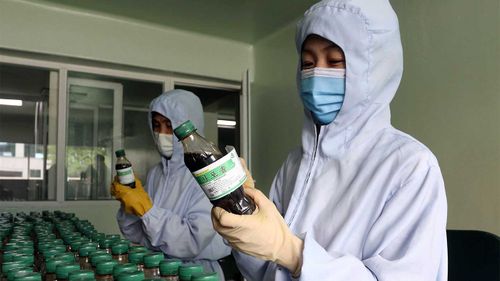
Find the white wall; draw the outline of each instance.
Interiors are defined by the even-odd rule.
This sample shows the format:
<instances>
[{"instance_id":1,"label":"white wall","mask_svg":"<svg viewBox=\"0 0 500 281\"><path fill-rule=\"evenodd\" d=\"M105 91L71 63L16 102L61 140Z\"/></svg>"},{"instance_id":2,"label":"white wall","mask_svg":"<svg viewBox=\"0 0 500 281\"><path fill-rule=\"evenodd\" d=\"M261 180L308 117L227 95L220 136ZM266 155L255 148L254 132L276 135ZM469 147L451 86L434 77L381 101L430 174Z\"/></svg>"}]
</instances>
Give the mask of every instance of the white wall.
<instances>
[{"instance_id":1,"label":"white wall","mask_svg":"<svg viewBox=\"0 0 500 281\"><path fill-rule=\"evenodd\" d=\"M42 2L19 0L1 0L0 5L0 48L4 48L41 53L53 54L170 71L239 81L244 70L251 67L252 57L250 45L243 43L177 30L134 21L93 14L82 11L68 9Z\"/></svg>"}]
</instances>

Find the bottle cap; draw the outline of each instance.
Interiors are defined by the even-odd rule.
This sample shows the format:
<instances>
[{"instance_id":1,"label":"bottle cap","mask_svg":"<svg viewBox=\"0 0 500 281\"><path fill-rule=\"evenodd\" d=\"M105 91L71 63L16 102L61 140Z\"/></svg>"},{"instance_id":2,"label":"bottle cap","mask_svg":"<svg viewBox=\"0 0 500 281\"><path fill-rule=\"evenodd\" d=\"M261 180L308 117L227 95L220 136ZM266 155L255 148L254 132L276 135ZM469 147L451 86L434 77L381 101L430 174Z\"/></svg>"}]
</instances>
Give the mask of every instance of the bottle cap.
<instances>
[{"instance_id":1,"label":"bottle cap","mask_svg":"<svg viewBox=\"0 0 500 281\"><path fill-rule=\"evenodd\" d=\"M145 279L144 272L140 271L136 271L132 272L125 272L118 275L118 281L141 281Z\"/></svg>"},{"instance_id":2,"label":"bottle cap","mask_svg":"<svg viewBox=\"0 0 500 281\"><path fill-rule=\"evenodd\" d=\"M144 256L144 266L147 268L159 267L160 262L163 260L164 260L164 254L161 252L153 252L155 253L150 253Z\"/></svg>"},{"instance_id":3,"label":"bottle cap","mask_svg":"<svg viewBox=\"0 0 500 281\"><path fill-rule=\"evenodd\" d=\"M122 273L129 272L133 272L137 271L137 265L130 263L126 263L124 264L120 264L116 265L113 269L113 275L115 279Z\"/></svg>"},{"instance_id":4,"label":"bottle cap","mask_svg":"<svg viewBox=\"0 0 500 281\"><path fill-rule=\"evenodd\" d=\"M129 247L128 244L120 243L118 244L113 244L111 247L111 251L113 255L120 255L128 252Z\"/></svg>"},{"instance_id":5,"label":"bottle cap","mask_svg":"<svg viewBox=\"0 0 500 281\"><path fill-rule=\"evenodd\" d=\"M125 151L124 149L120 149L115 152L116 157L124 157L125 155Z\"/></svg>"},{"instance_id":6,"label":"bottle cap","mask_svg":"<svg viewBox=\"0 0 500 281\"><path fill-rule=\"evenodd\" d=\"M112 275L114 266L118 265L118 261L114 260L109 260L107 261L101 262L96 265L96 269L95 273L101 275Z\"/></svg>"},{"instance_id":7,"label":"bottle cap","mask_svg":"<svg viewBox=\"0 0 500 281\"><path fill-rule=\"evenodd\" d=\"M192 275L191 280L192 281L220 281L216 272L207 272L205 273L196 273Z\"/></svg>"},{"instance_id":8,"label":"bottle cap","mask_svg":"<svg viewBox=\"0 0 500 281\"><path fill-rule=\"evenodd\" d=\"M69 273L75 271L80 270L80 265L75 263L71 263L73 264L61 264L56 266L56 275L57 279L68 279L68 277Z\"/></svg>"},{"instance_id":9,"label":"bottle cap","mask_svg":"<svg viewBox=\"0 0 500 281\"><path fill-rule=\"evenodd\" d=\"M57 266L63 264L73 264L66 261L58 259L51 259L46 262L46 273L55 273L56 271Z\"/></svg>"},{"instance_id":10,"label":"bottle cap","mask_svg":"<svg viewBox=\"0 0 500 281\"><path fill-rule=\"evenodd\" d=\"M112 260L112 256L110 254L102 253L103 254L93 255L90 258L92 266L95 267L100 263L105 261L109 261Z\"/></svg>"},{"instance_id":11,"label":"bottle cap","mask_svg":"<svg viewBox=\"0 0 500 281\"><path fill-rule=\"evenodd\" d=\"M78 270L70 273L69 272L68 279L70 281L78 281L89 280L93 280L95 279L95 275L93 271L89 270Z\"/></svg>"},{"instance_id":12,"label":"bottle cap","mask_svg":"<svg viewBox=\"0 0 500 281\"><path fill-rule=\"evenodd\" d=\"M129 247L129 251L132 252L148 252L149 250L145 247L143 246L133 245Z\"/></svg>"},{"instance_id":13,"label":"bottle cap","mask_svg":"<svg viewBox=\"0 0 500 281\"><path fill-rule=\"evenodd\" d=\"M161 275L178 275L178 270L181 265L182 265L182 261L177 259L169 259L161 261L159 267Z\"/></svg>"},{"instance_id":14,"label":"bottle cap","mask_svg":"<svg viewBox=\"0 0 500 281\"><path fill-rule=\"evenodd\" d=\"M25 274L33 272L33 268L27 267L21 267L19 268L12 268L7 271L8 272L3 272L3 276L4 278L6 277L8 281L10 281L14 280L15 277L18 277Z\"/></svg>"},{"instance_id":15,"label":"bottle cap","mask_svg":"<svg viewBox=\"0 0 500 281\"><path fill-rule=\"evenodd\" d=\"M23 275L19 277L15 277L14 280L15 281L40 281L42 280L41 275L39 272L34 272Z\"/></svg>"},{"instance_id":16,"label":"bottle cap","mask_svg":"<svg viewBox=\"0 0 500 281\"><path fill-rule=\"evenodd\" d=\"M129 252L129 257L128 257L130 262L132 263L139 264L144 262L143 257L149 252L139 252L133 251L135 252Z\"/></svg>"},{"instance_id":17,"label":"bottle cap","mask_svg":"<svg viewBox=\"0 0 500 281\"><path fill-rule=\"evenodd\" d=\"M180 141L181 140L182 140L193 132L197 130L196 128L190 120L188 120L186 121L176 128L174 129L174 133Z\"/></svg>"},{"instance_id":18,"label":"bottle cap","mask_svg":"<svg viewBox=\"0 0 500 281\"><path fill-rule=\"evenodd\" d=\"M112 239L107 238L100 240L99 245L101 249L106 249L111 248L111 246L114 242L114 240Z\"/></svg>"},{"instance_id":19,"label":"bottle cap","mask_svg":"<svg viewBox=\"0 0 500 281\"><path fill-rule=\"evenodd\" d=\"M190 281L193 274L197 273L201 273L203 272L203 268L201 265L193 264L184 264L179 267L179 277L181 281Z\"/></svg>"}]
</instances>

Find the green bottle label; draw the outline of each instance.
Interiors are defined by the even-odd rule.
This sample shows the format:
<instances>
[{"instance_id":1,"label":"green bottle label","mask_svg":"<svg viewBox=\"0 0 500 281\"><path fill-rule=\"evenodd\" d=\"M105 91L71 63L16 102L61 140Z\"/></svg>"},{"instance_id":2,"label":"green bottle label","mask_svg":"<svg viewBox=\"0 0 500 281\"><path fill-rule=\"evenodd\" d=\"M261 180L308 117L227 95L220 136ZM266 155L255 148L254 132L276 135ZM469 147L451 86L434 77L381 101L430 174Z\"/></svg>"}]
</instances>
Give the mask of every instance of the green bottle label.
<instances>
[{"instance_id":1,"label":"green bottle label","mask_svg":"<svg viewBox=\"0 0 500 281\"><path fill-rule=\"evenodd\" d=\"M223 197L235 190L244 183L247 177L245 171L235 150L233 149L228 154L211 164L203 168L192 173L196 180L200 185L207 196L211 200L215 200Z\"/></svg>"}]
</instances>

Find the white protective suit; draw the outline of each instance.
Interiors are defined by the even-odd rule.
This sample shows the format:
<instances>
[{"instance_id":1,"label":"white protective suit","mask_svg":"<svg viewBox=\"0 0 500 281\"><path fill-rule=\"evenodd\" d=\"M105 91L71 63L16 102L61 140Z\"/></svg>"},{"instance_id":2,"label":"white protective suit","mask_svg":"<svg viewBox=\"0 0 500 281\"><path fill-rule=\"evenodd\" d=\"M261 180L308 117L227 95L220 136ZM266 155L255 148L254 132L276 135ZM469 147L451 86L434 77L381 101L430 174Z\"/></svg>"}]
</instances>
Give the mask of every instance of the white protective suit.
<instances>
[{"instance_id":1,"label":"white protective suit","mask_svg":"<svg viewBox=\"0 0 500 281\"><path fill-rule=\"evenodd\" d=\"M300 55L302 44L308 35L316 34L332 41L343 49L346 62L346 91L343 106L333 123L321 127L318 133L309 113L306 111L302 134L302 146L289 154L276 176L270 191L270 198L284 217L292 232L304 239L303 262L299 279L310 281L326 280L337 281L447 281L447 259L446 226L447 206L443 180L436 157L420 142L391 126L389 105L399 85L403 69L402 52L397 17L387 0L366 0L336 1L320 1L310 8L299 23L296 38L297 51ZM289 271L273 263L260 260L235 251L236 259L240 269L249 280L292 280Z\"/></svg>"},{"instance_id":2,"label":"white protective suit","mask_svg":"<svg viewBox=\"0 0 500 281\"><path fill-rule=\"evenodd\" d=\"M210 216L212 205L184 163L182 145L174 135L173 156L169 159L162 157L161 161L149 171L145 188L153 203L153 207L141 217L134 216L126 213L120 208L117 215L118 224L124 236L133 242L141 244L158 251L162 251L168 258L179 258L186 262L195 262L203 265L205 270L218 272L220 276L224 276L217 260L230 254L230 248L224 244L222 238L213 229ZM171 120L172 127L175 128L187 120L191 120L202 135L204 125L203 111L200 101L194 94L183 90L175 90L164 93L151 102L148 122L152 133L151 118L151 112L157 112Z\"/></svg>"}]
</instances>

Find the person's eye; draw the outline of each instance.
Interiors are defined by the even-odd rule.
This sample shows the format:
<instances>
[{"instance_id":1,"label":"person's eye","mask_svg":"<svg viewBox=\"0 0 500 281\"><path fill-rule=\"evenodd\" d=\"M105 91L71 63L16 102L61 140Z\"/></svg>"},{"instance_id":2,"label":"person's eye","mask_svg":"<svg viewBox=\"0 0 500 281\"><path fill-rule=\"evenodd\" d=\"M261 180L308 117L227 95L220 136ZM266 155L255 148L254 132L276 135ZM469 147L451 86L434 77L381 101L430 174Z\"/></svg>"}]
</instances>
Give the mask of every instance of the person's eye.
<instances>
[{"instance_id":1,"label":"person's eye","mask_svg":"<svg viewBox=\"0 0 500 281\"><path fill-rule=\"evenodd\" d=\"M306 69L313 68L314 67L314 63L310 61L305 61L303 62L302 63L301 67L302 69Z\"/></svg>"},{"instance_id":2,"label":"person's eye","mask_svg":"<svg viewBox=\"0 0 500 281\"><path fill-rule=\"evenodd\" d=\"M332 67L337 67L346 65L345 64L345 60L337 59L330 59L332 60L328 60L328 65Z\"/></svg>"}]
</instances>

